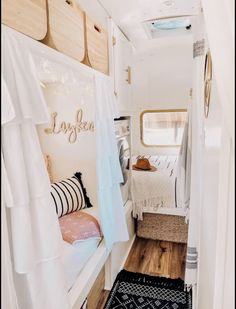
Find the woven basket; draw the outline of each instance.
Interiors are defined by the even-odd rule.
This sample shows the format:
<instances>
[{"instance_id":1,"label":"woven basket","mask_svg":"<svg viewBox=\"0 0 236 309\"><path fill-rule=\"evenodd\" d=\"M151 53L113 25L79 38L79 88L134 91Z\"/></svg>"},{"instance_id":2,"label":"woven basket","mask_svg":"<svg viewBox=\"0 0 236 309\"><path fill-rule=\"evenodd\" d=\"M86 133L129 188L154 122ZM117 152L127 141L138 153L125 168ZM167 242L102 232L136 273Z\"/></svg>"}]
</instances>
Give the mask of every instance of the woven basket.
<instances>
[{"instance_id":1,"label":"woven basket","mask_svg":"<svg viewBox=\"0 0 236 309\"><path fill-rule=\"evenodd\" d=\"M137 221L137 236L143 238L158 240L168 241L180 243L187 243L188 226L185 222L185 217L172 215L158 214L145 213L142 221Z\"/></svg>"}]
</instances>

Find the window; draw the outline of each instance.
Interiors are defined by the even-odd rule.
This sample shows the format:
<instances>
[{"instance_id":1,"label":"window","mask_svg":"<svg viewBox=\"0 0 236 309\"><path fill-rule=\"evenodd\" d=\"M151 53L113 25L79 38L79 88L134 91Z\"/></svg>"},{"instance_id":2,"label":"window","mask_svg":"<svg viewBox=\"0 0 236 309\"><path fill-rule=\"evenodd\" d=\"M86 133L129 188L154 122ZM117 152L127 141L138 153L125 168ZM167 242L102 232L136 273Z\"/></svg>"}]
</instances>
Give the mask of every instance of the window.
<instances>
[{"instance_id":1,"label":"window","mask_svg":"<svg viewBox=\"0 0 236 309\"><path fill-rule=\"evenodd\" d=\"M141 139L142 143L146 146L180 146L181 144L184 128L185 123L187 118L187 110L183 109L177 110L156 110L144 111L141 115Z\"/></svg>"}]
</instances>

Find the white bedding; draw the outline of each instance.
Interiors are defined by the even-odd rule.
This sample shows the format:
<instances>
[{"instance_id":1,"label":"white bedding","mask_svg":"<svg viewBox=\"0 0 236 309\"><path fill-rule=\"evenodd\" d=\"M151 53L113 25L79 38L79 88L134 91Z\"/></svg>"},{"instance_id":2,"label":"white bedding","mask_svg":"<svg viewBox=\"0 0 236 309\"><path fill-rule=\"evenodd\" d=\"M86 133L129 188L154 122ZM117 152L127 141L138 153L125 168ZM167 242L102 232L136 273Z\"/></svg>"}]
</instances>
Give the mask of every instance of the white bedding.
<instances>
[{"instance_id":1,"label":"white bedding","mask_svg":"<svg viewBox=\"0 0 236 309\"><path fill-rule=\"evenodd\" d=\"M75 282L79 274L89 259L93 254L96 250L101 240L97 239L91 239L89 240L83 241L74 246L67 242L63 240L62 247L62 261L65 271L67 283L67 287L68 291L69 291ZM95 217L98 221L100 223L98 208L96 206L91 208L81 210L90 214Z\"/></svg>"},{"instance_id":2,"label":"white bedding","mask_svg":"<svg viewBox=\"0 0 236 309\"><path fill-rule=\"evenodd\" d=\"M176 208L181 205L177 205L176 196L176 185L175 187L177 168L178 156L174 155L157 155L155 156L146 156L149 160L151 164L157 168L157 171L153 172L140 171L132 170L132 174L131 189L133 204L133 216L142 221L143 213L147 212L150 213L158 213L159 208ZM137 157L133 157L132 164L136 163Z\"/></svg>"}]
</instances>

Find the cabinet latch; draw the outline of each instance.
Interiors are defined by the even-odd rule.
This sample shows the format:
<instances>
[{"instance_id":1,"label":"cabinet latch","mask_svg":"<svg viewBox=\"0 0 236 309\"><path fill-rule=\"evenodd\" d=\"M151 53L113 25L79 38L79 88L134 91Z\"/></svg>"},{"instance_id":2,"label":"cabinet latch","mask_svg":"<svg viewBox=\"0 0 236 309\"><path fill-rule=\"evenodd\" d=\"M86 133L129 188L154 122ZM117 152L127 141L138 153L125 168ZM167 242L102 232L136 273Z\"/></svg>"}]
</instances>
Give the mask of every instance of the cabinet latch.
<instances>
[{"instance_id":1,"label":"cabinet latch","mask_svg":"<svg viewBox=\"0 0 236 309\"><path fill-rule=\"evenodd\" d=\"M113 35L112 37L112 45L115 46L116 44L116 39Z\"/></svg>"},{"instance_id":2,"label":"cabinet latch","mask_svg":"<svg viewBox=\"0 0 236 309\"><path fill-rule=\"evenodd\" d=\"M126 71L128 74L128 78L125 80L129 83L127 84L131 84L131 68L129 65L126 70Z\"/></svg>"}]
</instances>

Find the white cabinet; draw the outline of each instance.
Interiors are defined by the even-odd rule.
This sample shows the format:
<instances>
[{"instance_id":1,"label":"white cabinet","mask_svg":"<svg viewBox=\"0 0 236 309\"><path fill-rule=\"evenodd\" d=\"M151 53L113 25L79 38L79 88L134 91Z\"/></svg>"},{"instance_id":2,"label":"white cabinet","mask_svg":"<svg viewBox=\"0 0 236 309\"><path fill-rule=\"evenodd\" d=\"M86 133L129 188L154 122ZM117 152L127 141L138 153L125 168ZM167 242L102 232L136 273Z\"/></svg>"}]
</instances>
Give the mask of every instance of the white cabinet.
<instances>
[{"instance_id":1,"label":"white cabinet","mask_svg":"<svg viewBox=\"0 0 236 309\"><path fill-rule=\"evenodd\" d=\"M131 88L132 86L132 54L133 52L131 43L128 40L118 27L116 26L112 20L110 20L109 30L110 40L110 74L113 79L113 83L114 91L119 109L122 116L128 115L131 110L132 112Z\"/></svg>"}]
</instances>

